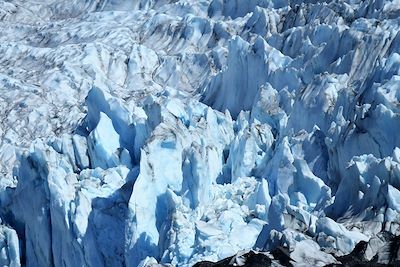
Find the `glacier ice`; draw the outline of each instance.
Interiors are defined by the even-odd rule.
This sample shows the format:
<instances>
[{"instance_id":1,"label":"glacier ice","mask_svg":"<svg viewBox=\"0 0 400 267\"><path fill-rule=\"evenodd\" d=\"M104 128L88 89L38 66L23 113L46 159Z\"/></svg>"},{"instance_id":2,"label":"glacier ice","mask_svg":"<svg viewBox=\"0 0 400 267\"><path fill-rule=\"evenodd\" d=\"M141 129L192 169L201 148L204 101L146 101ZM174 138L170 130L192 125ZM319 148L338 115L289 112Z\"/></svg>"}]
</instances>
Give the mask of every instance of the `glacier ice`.
<instances>
[{"instance_id":1,"label":"glacier ice","mask_svg":"<svg viewBox=\"0 0 400 267\"><path fill-rule=\"evenodd\" d=\"M1 225L0 230L1 228L0 241L0 264L3 266L8 266L13 267L20 266L20 257L19 242L17 234L15 230L11 229L7 226Z\"/></svg>"},{"instance_id":2,"label":"glacier ice","mask_svg":"<svg viewBox=\"0 0 400 267\"><path fill-rule=\"evenodd\" d=\"M283 253L294 266L322 266L360 255L369 261L375 259L384 265L400 259L390 251L400 233L400 101L400 7L397 0L361 1L211 0L193 1L148 0L134 1L54 0L29 3L20 0L0 1L0 266L191 266L200 261L217 261L227 258L242 264L247 255L263 255L278 265L277 251Z\"/></svg>"}]
</instances>

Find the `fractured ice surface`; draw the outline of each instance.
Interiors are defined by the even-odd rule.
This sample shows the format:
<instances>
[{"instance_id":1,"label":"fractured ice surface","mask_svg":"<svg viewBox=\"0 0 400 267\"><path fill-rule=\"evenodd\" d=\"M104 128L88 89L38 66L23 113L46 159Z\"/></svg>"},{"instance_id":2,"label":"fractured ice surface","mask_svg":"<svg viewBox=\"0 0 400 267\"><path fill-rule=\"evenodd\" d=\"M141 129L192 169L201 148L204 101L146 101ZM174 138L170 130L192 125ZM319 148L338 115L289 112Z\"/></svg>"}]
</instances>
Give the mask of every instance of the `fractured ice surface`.
<instances>
[{"instance_id":1,"label":"fractured ice surface","mask_svg":"<svg viewBox=\"0 0 400 267\"><path fill-rule=\"evenodd\" d=\"M386 264L392 260L387 254L395 236L400 234L400 34L398 1L352 1L218 0L188 1L151 0L131 1L56 0L28 4L20 0L0 1L0 266L154 266L160 265L190 266L200 261L217 261L251 249L269 251L286 248L293 264L303 266L336 263L338 258L353 251L357 243L366 244L365 257Z\"/></svg>"},{"instance_id":2,"label":"fractured ice surface","mask_svg":"<svg viewBox=\"0 0 400 267\"><path fill-rule=\"evenodd\" d=\"M1 225L0 229L0 262L1 266L8 266L13 267L20 266L20 257L19 244L17 234L15 230L11 229L8 227Z\"/></svg>"}]
</instances>

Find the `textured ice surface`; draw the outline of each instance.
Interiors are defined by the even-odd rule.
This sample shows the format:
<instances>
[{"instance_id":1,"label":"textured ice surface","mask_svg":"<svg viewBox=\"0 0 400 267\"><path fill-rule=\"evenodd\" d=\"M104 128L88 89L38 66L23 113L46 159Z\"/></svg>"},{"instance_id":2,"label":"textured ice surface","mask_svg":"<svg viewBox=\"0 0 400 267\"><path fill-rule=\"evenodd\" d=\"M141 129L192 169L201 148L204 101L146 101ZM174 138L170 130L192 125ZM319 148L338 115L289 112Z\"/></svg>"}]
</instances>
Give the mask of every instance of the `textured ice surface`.
<instances>
[{"instance_id":1,"label":"textured ice surface","mask_svg":"<svg viewBox=\"0 0 400 267\"><path fill-rule=\"evenodd\" d=\"M256 249L270 251L285 247L294 265L319 266L336 262L336 258L351 252L359 241L367 242L366 259L371 259L379 252L380 263L390 262L383 256L389 244L382 231L400 235L400 36L400 6L398 1L357 1L216 0L188 1L151 0L131 1L60 0L27 2L18 0L0 1L0 266L154 266L158 265L190 266L199 261L217 261L243 250Z\"/></svg>"},{"instance_id":2,"label":"textured ice surface","mask_svg":"<svg viewBox=\"0 0 400 267\"><path fill-rule=\"evenodd\" d=\"M0 228L0 262L1 266L8 266L13 267L20 266L20 261L19 244L17 235L15 231L16 230L11 229L8 227L2 225Z\"/></svg>"}]
</instances>

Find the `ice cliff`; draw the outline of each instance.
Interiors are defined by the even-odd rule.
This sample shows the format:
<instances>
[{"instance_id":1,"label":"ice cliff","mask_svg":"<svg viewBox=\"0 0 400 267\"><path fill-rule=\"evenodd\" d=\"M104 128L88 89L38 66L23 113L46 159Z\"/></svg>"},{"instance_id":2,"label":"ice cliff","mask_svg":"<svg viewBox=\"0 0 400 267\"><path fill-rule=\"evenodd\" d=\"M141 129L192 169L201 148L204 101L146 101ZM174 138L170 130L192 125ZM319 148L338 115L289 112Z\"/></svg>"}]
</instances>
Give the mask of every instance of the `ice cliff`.
<instances>
[{"instance_id":1,"label":"ice cliff","mask_svg":"<svg viewBox=\"0 0 400 267\"><path fill-rule=\"evenodd\" d=\"M400 4L398 0L340 1L254 0L101 0L56 0L46 1L0 0L0 266L154 266L158 265L191 266L200 261L218 261L235 255L239 265L243 263L242 251L253 250L268 254L268 259L253 251L253 256L274 265L319 266L339 263L343 257L353 257L360 246L365 246L363 258L384 264L400 258L399 248L390 250L400 231ZM278 262L277 249L286 251L288 263Z\"/></svg>"}]
</instances>

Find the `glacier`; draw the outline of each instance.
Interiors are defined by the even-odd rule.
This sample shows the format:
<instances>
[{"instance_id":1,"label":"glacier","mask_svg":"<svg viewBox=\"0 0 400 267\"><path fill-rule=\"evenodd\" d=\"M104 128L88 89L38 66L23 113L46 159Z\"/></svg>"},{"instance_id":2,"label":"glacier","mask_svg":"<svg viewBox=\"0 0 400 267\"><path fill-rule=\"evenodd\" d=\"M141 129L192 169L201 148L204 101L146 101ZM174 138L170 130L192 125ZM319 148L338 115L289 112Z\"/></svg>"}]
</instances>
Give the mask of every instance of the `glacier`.
<instances>
[{"instance_id":1,"label":"glacier","mask_svg":"<svg viewBox=\"0 0 400 267\"><path fill-rule=\"evenodd\" d=\"M30 1L0 0L0 266L212 266L214 261L230 266L242 266L254 260L270 266L322 266L345 263L350 260L357 263L400 264L400 77L400 3L396 0L299 1L295 0L71 0Z\"/></svg>"}]
</instances>

